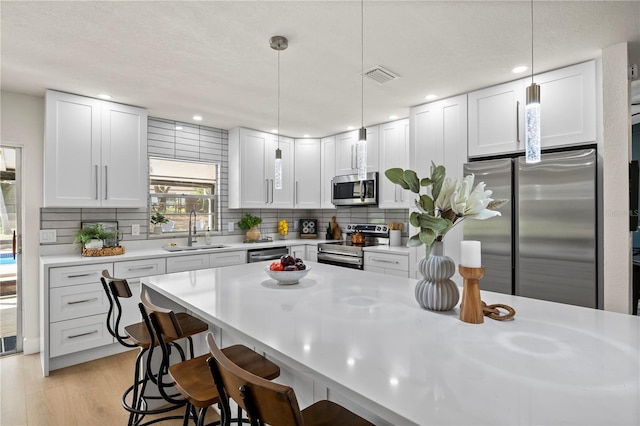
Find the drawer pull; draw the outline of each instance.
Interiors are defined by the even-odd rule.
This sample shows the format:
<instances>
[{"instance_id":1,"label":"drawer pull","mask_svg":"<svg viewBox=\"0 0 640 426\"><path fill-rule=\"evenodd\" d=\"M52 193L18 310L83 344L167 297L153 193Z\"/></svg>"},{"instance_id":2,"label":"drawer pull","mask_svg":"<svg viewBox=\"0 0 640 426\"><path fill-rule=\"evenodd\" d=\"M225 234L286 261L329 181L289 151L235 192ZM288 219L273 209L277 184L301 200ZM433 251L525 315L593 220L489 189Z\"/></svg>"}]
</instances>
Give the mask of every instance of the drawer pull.
<instances>
[{"instance_id":1,"label":"drawer pull","mask_svg":"<svg viewBox=\"0 0 640 426\"><path fill-rule=\"evenodd\" d=\"M92 276L96 273L87 273L83 274L73 275L68 275L67 278L74 278L87 277Z\"/></svg>"},{"instance_id":2,"label":"drawer pull","mask_svg":"<svg viewBox=\"0 0 640 426\"><path fill-rule=\"evenodd\" d=\"M89 299L86 299L82 300L74 301L67 302L68 305L72 305L77 304L91 302L96 301L99 299L97 298L93 298Z\"/></svg>"},{"instance_id":3,"label":"drawer pull","mask_svg":"<svg viewBox=\"0 0 640 426\"><path fill-rule=\"evenodd\" d=\"M86 336L98 333L98 330L94 330L92 331L83 333L75 335L71 335L67 337L70 339Z\"/></svg>"},{"instance_id":4,"label":"drawer pull","mask_svg":"<svg viewBox=\"0 0 640 426\"><path fill-rule=\"evenodd\" d=\"M399 264L399 262L398 261L394 261L383 259L373 258L370 260L377 262L384 263Z\"/></svg>"},{"instance_id":5,"label":"drawer pull","mask_svg":"<svg viewBox=\"0 0 640 426\"><path fill-rule=\"evenodd\" d=\"M145 266L141 267L133 268L128 268L128 271L132 272L135 271L146 270L150 270L155 268L155 266Z\"/></svg>"}]
</instances>

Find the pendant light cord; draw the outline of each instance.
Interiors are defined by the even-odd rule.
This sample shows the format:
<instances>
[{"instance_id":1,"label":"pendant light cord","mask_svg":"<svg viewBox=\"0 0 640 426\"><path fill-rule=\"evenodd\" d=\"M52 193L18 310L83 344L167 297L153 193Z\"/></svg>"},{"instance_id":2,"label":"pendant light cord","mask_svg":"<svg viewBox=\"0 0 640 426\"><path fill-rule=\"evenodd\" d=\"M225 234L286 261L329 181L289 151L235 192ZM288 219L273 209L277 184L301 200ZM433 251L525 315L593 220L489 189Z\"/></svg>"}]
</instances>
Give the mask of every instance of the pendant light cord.
<instances>
[{"instance_id":1,"label":"pendant light cord","mask_svg":"<svg viewBox=\"0 0 640 426\"><path fill-rule=\"evenodd\" d=\"M364 127L364 64L364 13L363 8L364 0L361 0L361 127Z\"/></svg>"},{"instance_id":2,"label":"pendant light cord","mask_svg":"<svg viewBox=\"0 0 640 426\"><path fill-rule=\"evenodd\" d=\"M277 101L278 99L277 106L277 140L278 148L279 150L280 134L279 128L280 120L280 50L278 50L277 53L278 54L277 58L278 62L277 69Z\"/></svg>"},{"instance_id":3,"label":"pendant light cord","mask_svg":"<svg viewBox=\"0 0 640 426\"><path fill-rule=\"evenodd\" d=\"M534 82L534 25L533 0L531 0L530 10L531 16L531 75L532 85Z\"/></svg>"}]
</instances>

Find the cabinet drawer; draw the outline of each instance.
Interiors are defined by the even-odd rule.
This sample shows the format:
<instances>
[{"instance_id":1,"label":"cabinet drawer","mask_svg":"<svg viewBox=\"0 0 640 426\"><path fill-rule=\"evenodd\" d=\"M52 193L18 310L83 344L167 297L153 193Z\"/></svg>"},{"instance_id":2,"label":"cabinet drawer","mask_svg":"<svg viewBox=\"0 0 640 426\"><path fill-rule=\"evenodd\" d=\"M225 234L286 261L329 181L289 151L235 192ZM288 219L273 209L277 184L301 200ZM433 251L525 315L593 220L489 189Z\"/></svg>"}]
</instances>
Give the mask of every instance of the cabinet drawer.
<instances>
[{"instance_id":1,"label":"cabinet drawer","mask_svg":"<svg viewBox=\"0 0 640 426\"><path fill-rule=\"evenodd\" d=\"M106 327L106 314L98 315L54 323L50 325L50 357L54 357L106 345L113 343L113 339Z\"/></svg>"},{"instance_id":2,"label":"cabinet drawer","mask_svg":"<svg viewBox=\"0 0 640 426\"><path fill-rule=\"evenodd\" d=\"M376 253L370 252L369 253L365 252L364 259L364 263L365 267L370 266L378 267L386 269L391 269L403 271L408 271L408 256L385 254Z\"/></svg>"},{"instance_id":3,"label":"cabinet drawer","mask_svg":"<svg viewBox=\"0 0 640 426\"><path fill-rule=\"evenodd\" d=\"M114 276L118 278L130 278L148 276L153 275L164 274L166 270L166 265L165 258L155 258L151 259L148 259L132 261L116 262L114 264Z\"/></svg>"},{"instance_id":4,"label":"cabinet drawer","mask_svg":"<svg viewBox=\"0 0 640 426\"><path fill-rule=\"evenodd\" d=\"M108 270L110 274L113 274L113 263L102 263L100 264L94 264L55 268L51 268L49 272L49 288L81 284L96 283L100 283L100 278L104 269Z\"/></svg>"},{"instance_id":5,"label":"cabinet drawer","mask_svg":"<svg viewBox=\"0 0 640 426\"><path fill-rule=\"evenodd\" d=\"M246 251L242 250L243 251L235 251L218 253L214 253L210 254L210 267L217 267L244 264L246 263L247 256Z\"/></svg>"},{"instance_id":6,"label":"cabinet drawer","mask_svg":"<svg viewBox=\"0 0 640 426\"><path fill-rule=\"evenodd\" d=\"M60 287L51 289L49 302L50 306L50 321L53 322L84 317L107 312L109 307L109 303L101 283L92 283L80 285Z\"/></svg>"},{"instance_id":7,"label":"cabinet drawer","mask_svg":"<svg viewBox=\"0 0 640 426\"><path fill-rule=\"evenodd\" d=\"M166 263L167 263L166 272L169 273L193 270L208 268L209 266L209 254L202 254L198 255L195 255L172 257L167 258Z\"/></svg>"}]
</instances>

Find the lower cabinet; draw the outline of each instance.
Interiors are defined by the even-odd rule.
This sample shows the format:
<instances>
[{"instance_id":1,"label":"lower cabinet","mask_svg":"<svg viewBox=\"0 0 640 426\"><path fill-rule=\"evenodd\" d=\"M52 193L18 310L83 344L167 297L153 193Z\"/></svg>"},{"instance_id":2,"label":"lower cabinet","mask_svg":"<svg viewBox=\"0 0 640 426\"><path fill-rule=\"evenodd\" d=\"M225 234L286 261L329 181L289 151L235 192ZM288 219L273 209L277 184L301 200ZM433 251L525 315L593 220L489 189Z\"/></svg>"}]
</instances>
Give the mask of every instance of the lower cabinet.
<instances>
[{"instance_id":1,"label":"lower cabinet","mask_svg":"<svg viewBox=\"0 0 640 426\"><path fill-rule=\"evenodd\" d=\"M243 264L247 263L247 254L245 250L240 250L238 251L234 251L215 253L210 254L210 267L216 267L229 266Z\"/></svg>"},{"instance_id":2,"label":"lower cabinet","mask_svg":"<svg viewBox=\"0 0 640 426\"><path fill-rule=\"evenodd\" d=\"M166 260L166 272L170 273L209 268L210 266L210 254L201 253L203 254L198 254L182 256L168 257Z\"/></svg>"},{"instance_id":3,"label":"lower cabinet","mask_svg":"<svg viewBox=\"0 0 640 426\"><path fill-rule=\"evenodd\" d=\"M365 252L364 257L364 270L367 271L408 278L409 274L408 256L404 255L382 253L376 252Z\"/></svg>"},{"instance_id":4,"label":"lower cabinet","mask_svg":"<svg viewBox=\"0 0 640 426\"><path fill-rule=\"evenodd\" d=\"M306 255L306 246L304 245L295 245L297 246L293 246L289 247L289 254L293 257L302 259L303 261L307 260Z\"/></svg>"}]
</instances>

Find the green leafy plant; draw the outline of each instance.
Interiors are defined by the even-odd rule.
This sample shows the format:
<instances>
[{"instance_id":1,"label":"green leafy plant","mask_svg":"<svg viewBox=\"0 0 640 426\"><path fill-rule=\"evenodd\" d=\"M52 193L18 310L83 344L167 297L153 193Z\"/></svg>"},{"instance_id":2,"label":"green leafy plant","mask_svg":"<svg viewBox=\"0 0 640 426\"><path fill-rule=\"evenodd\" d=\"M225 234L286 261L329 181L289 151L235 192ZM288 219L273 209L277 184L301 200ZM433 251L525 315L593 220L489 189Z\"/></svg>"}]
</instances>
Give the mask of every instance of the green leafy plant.
<instances>
[{"instance_id":1,"label":"green leafy plant","mask_svg":"<svg viewBox=\"0 0 640 426\"><path fill-rule=\"evenodd\" d=\"M164 215L159 212L156 211L151 217L150 222L155 225L164 223L168 223L170 221Z\"/></svg>"},{"instance_id":2,"label":"green leafy plant","mask_svg":"<svg viewBox=\"0 0 640 426\"><path fill-rule=\"evenodd\" d=\"M262 219L260 217L254 216L250 214L246 214L239 222L237 222L238 227L242 230L248 230L262 223Z\"/></svg>"},{"instance_id":3,"label":"green leafy plant","mask_svg":"<svg viewBox=\"0 0 640 426\"><path fill-rule=\"evenodd\" d=\"M429 256L431 245L436 241L441 241L449 230L457 223L466 218L482 220L501 215L497 210L509 200L494 200L490 197L493 191L485 189L485 182L480 182L474 187L474 174L468 175L460 182L456 179L447 178L445 166L432 164L430 177L420 179L414 170L395 168L385 170L385 176L392 182L416 194L415 206L417 210L410 213L409 221L411 225L419 229L418 233L410 237L407 246L419 246L424 244L426 248L426 255ZM423 187L425 192L420 194Z\"/></svg>"},{"instance_id":4,"label":"green leafy plant","mask_svg":"<svg viewBox=\"0 0 640 426\"><path fill-rule=\"evenodd\" d=\"M83 245L94 239L100 240L104 240L117 237L117 231L105 231L101 224L90 225L79 230L77 234L74 242L77 244L81 244Z\"/></svg>"}]
</instances>

